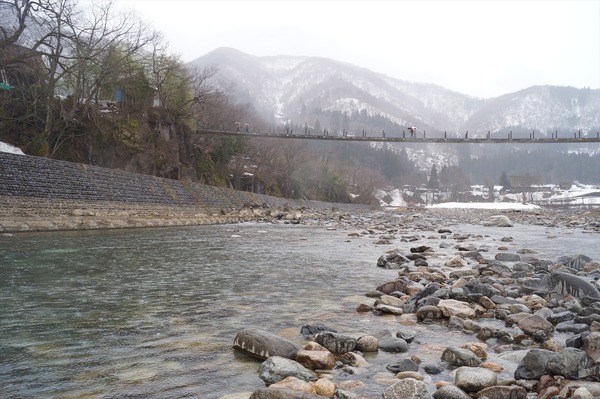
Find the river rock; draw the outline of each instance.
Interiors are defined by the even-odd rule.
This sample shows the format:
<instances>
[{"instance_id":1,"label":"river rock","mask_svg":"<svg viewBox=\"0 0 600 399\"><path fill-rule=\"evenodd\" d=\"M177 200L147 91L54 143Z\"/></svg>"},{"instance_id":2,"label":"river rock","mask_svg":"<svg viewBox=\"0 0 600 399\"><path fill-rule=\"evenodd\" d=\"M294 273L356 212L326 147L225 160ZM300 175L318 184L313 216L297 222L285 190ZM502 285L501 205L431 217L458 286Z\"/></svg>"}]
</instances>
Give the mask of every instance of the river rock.
<instances>
[{"instance_id":1,"label":"river rock","mask_svg":"<svg viewBox=\"0 0 600 399\"><path fill-rule=\"evenodd\" d=\"M317 392L312 385L305 381L292 376L288 376L280 381L275 383L270 386L271 389L289 389L294 390L300 392L304 392L313 394Z\"/></svg>"},{"instance_id":2,"label":"river rock","mask_svg":"<svg viewBox=\"0 0 600 399\"><path fill-rule=\"evenodd\" d=\"M412 359L401 359L395 364L388 365L386 366L387 370L392 371L390 372L397 373L407 371L414 371L414 372L418 371L419 367Z\"/></svg>"},{"instance_id":3,"label":"river rock","mask_svg":"<svg viewBox=\"0 0 600 399\"><path fill-rule=\"evenodd\" d=\"M378 299L377 299L374 304L376 308L377 305L384 305L391 306L399 308L403 306L405 302L402 300L396 297L390 295L386 295L384 294Z\"/></svg>"},{"instance_id":4,"label":"river rock","mask_svg":"<svg viewBox=\"0 0 600 399\"><path fill-rule=\"evenodd\" d=\"M313 336L323 331L338 332L332 328L329 327L319 323L316 324L312 325L305 325L301 327L301 334L308 337L309 336Z\"/></svg>"},{"instance_id":5,"label":"river rock","mask_svg":"<svg viewBox=\"0 0 600 399\"><path fill-rule=\"evenodd\" d=\"M328 351L328 349L324 347L313 341L309 341L304 345L303 349L309 351Z\"/></svg>"},{"instance_id":6,"label":"river rock","mask_svg":"<svg viewBox=\"0 0 600 399\"><path fill-rule=\"evenodd\" d=\"M349 365L353 367L364 367L368 365L368 363L364 357L359 354L355 352L347 352L345 353L339 357L339 360L343 363Z\"/></svg>"},{"instance_id":7,"label":"river rock","mask_svg":"<svg viewBox=\"0 0 600 399\"><path fill-rule=\"evenodd\" d=\"M415 247L411 247L410 250L411 253L420 253L429 252L433 252L433 248L428 246L423 245L421 246Z\"/></svg>"},{"instance_id":8,"label":"river rock","mask_svg":"<svg viewBox=\"0 0 600 399\"><path fill-rule=\"evenodd\" d=\"M455 385L466 392L476 392L488 387L493 386L497 384L497 376L495 372L484 368L476 367L461 367L456 370L455 379Z\"/></svg>"},{"instance_id":9,"label":"river rock","mask_svg":"<svg viewBox=\"0 0 600 399\"><path fill-rule=\"evenodd\" d=\"M415 336L416 336L414 332L401 330L401 331L396 332L395 336L403 339L408 343L410 344L415 338Z\"/></svg>"},{"instance_id":10,"label":"river rock","mask_svg":"<svg viewBox=\"0 0 600 399\"><path fill-rule=\"evenodd\" d=\"M503 215L496 215L490 217L486 220L483 223L484 226L491 227L513 227L513 223L507 216Z\"/></svg>"},{"instance_id":11,"label":"river rock","mask_svg":"<svg viewBox=\"0 0 600 399\"><path fill-rule=\"evenodd\" d=\"M485 388L476 393L479 399L483 397L491 399L527 399L527 390L521 386L513 385L510 386L493 386Z\"/></svg>"},{"instance_id":12,"label":"river rock","mask_svg":"<svg viewBox=\"0 0 600 399\"><path fill-rule=\"evenodd\" d=\"M379 345L379 340L373 336L367 335L361 337L357 339L356 344L356 349L362 352L377 352Z\"/></svg>"},{"instance_id":13,"label":"river rock","mask_svg":"<svg viewBox=\"0 0 600 399\"><path fill-rule=\"evenodd\" d=\"M289 376L293 376L305 381L316 381L318 378L315 372L306 368L299 363L293 360L278 356L271 356L260 365L259 370L259 377L268 385L278 382Z\"/></svg>"},{"instance_id":14,"label":"river rock","mask_svg":"<svg viewBox=\"0 0 600 399\"><path fill-rule=\"evenodd\" d=\"M598 262L593 261L586 263L581 270L587 273L600 270L600 262Z\"/></svg>"},{"instance_id":15,"label":"river rock","mask_svg":"<svg viewBox=\"0 0 600 399\"><path fill-rule=\"evenodd\" d=\"M522 359L514 373L514 378L518 380L520 379L531 380L537 380L545 374L546 374L546 365L555 353L550 351L541 349L532 349Z\"/></svg>"},{"instance_id":16,"label":"river rock","mask_svg":"<svg viewBox=\"0 0 600 399\"><path fill-rule=\"evenodd\" d=\"M337 355L352 351L356 348L356 339L350 336L342 334L330 332L321 332L315 336L315 341L333 353Z\"/></svg>"},{"instance_id":17,"label":"river rock","mask_svg":"<svg viewBox=\"0 0 600 399\"><path fill-rule=\"evenodd\" d=\"M458 387L454 385L445 385L436 390L436 391L433 395L433 399L473 399L468 394Z\"/></svg>"},{"instance_id":18,"label":"river rock","mask_svg":"<svg viewBox=\"0 0 600 399\"><path fill-rule=\"evenodd\" d=\"M383 393L383 399L428 399L429 395L425 383L412 378L407 378L401 380L385 389Z\"/></svg>"},{"instance_id":19,"label":"river rock","mask_svg":"<svg viewBox=\"0 0 600 399\"><path fill-rule=\"evenodd\" d=\"M249 399L323 399L323 396L311 393L302 392L291 389L271 388L260 388L252 393Z\"/></svg>"},{"instance_id":20,"label":"river rock","mask_svg":"<svg viewBox=\"0 0 600 399\"><path fill-rule=\"evenodd\" d=\"M399 269L404 264L411 261L406 257L401 254L397 253L393 253L386 256L381 256L377 262L377 266L382 268L389 269Z\"/></svg>"},{"instance_id":21,"label":"river rock","mask_svg":"<svg viewBox=\"0 0 600 399\"><path fill-rule=\"evenodd\" d=\"M575 323L572 321L565 321L567 322L563 322L556 324L555 329L558 332L568 332L578 334L589 330L590 326L588 324L584 323Z\"/></svg>"},{"instance_id":22,"label":"river rock","mask_svg":"<svg viewBox=\"0 0 600 399\"><path fill-rule=\"evenodd\" d=\"M361 313L373 312L374 311L374 307L366 304L359 304L358 306L357 304L356 312Z\"/></svg>"},{"instance_id":23,"label":"river rock","mask_svg":"<svg viewBox=\"0 0 600 399\"><path fill-rule=\"evenodd\" d=\"M445 317L449 317L454 316L461 318L475 318L476 314L475 310L470 307L468 303L451 299L444 299L439 302L437 306L442 312Z\"/></svg>"},{"instance_id":24,"label":"river rock","mask_svg":"<svg viewBox=\"0 0 600 399\"><path fill-rule=\"evenodd\" d=\"M391 337L386 337L380 338L379 343L379 349L386 352L398 353L402 353L408 351L408 344L404 339L395 337Z\"/></svg>"},{"instance_id":25,"label":"river rock","mask_svg":"<svg viewBox=\"0 0 600 399\"><path fill-rule=\"evenodd\" d=\"M436 306L430 305L426 305L420 307L416 312L417 319L421 321L426 320L435 320L442 319L444 316L441 310Z\"/></svg>"},{"instance_id":26,"label":"river rock","mask_svg":"<svg viewBox=\"0 0 600 399\"><path fill-rule=\"evenodd\" d=\"M314 388L317 394L323 396L327 398L333 398L337 387L335 383L330 380L326 378L321 378L314 383Z\"/></svg>"},{"instance_id":27,"label":"river rock","mask_svg":"<svg viewBox=\"0 0 600 399\"><path fill-rule=\"evenodd\" d=\"M403 279L398 279L393 281L389 281L377 287L376 290L388 295L392 293L393 292L404 292L404 290L408 282L407 280Z\"/></svg>"},{"instance_id":28,"label":"river rock","mask_svg":"<svg viewBox=\"0 0 600 399\"><path fill-rule=\"evenodd\" d=\"M591 368L593 363L592 361L583 350L572 348L566 348L562 351L557 353L553 352L553 356L550 357L546 365L546 369L550 375L561 375L569 379L597 379L597 371Z\"/></svg>"},{"instance_id":29,"label":"river rock","mask_svg":"<svg viewBox=\"0 0 600 399\"><path fill-rule=\"evenodd\" d=\"M433 364L427 364L423 366L423 370L428 374L435 375L442 373L444 371L443 368L437 365Z\"/></svg>"},{"instance_id":30,"label":"river rock","mask_svg":"<svg viewBox=\"0 0 600 399\"><path fill-rule=\"evenodd\" d=\"M380 305L375 306L374 310L382 313L383 314L388 314L400 316L404 313L402 308L400 308L392 306L384 305L380 304Z\"/></svg>"},{"instance_id":31,"label":"river rock","mask_svg":"<svg viewBox=\"0 0 600 399\"><path fill-rule=\"evenodd\" d=\"M487 360L487 347L488 347L485 343L479 342L471 342L465 344L461 346L462 349L466 349L471 351L472 352L478 357L483 360Z\"/></svg>"},{"instance_id":32,"label":"river rock","mask_svg":"<svg viewBox=\"0 0 600 399\"><path fill-rule=\"evenodd\" d=\"M403 371L405 372L400 372L396 374L396 378L398 379L402 379L411 378L419 381L423 381L424 377L419 373L414 371Z\"/></svg>"},{"instance_id":33,"label":"river rock","mask_svg":"<svg viewBox=\"0 0 600 399\"><path fill-rule=\"evenodd\" d=\"M447 347L442 354L441 359L446 362L450 365L456 367L466 366L470 366L475 367L481 364L482 360L470 350L456 347Z\"/></svg>"},{"instance_id":34,"label":"river rock","mask_svg":"<svg viewBox=\"0 0 600 399\"><path fill-rule=\"evenodd\" d=\"M458 255L457 255L445 261L444 265L448 267L464 267L468 265L468 263L462 256Z\"/></svg>"},{"instance_id":35,"label":"river rock","mask_svg":"<svg viewBox=\"0 0 600 399\"><path fill-rule=\"evenodd\" d=\"M336 361L334 356L331 352L327 351L317 351L299 350L296 356L296 361L306 367L312 370L323 370L334 369Z\"/></svg>"},{"instance_id":36,"label":"river rock","mask_svg":"<svg viewBox=\"0 0 600 399\"><path fill-rule=\"evenodd\" d=\"M590 332L583 340L583 349L588 356L595 362L598 362L600 359L600 332Z\"/></svg>"},{"instance_id":37,"label":"river rock","mask_svg":"<svg viewBox=\"0 0 600 399\"><path fill-rule=\"evenodd\" d=\"M300 351L300 346L291 341L270 332L253 328L247 328L239 331L236 335L233 345L234 349L249 355L263 360L273 356L280 356L290 359L294 359L299 349Z\"/></svg>"},{"instance_id":38,"label":"river rock","mask_svg":"<svg viewBox=\"0 0 600 399\"><path fill-rule=\"evenodd\" d=\"M554 330L554 326L548 321L544 318L538 315L534 314L528 316L521 319L517 324L524 332L530 335L534 335L539 331L543 331L547 335L551 334Z\"/></svg>"}]
</instances>

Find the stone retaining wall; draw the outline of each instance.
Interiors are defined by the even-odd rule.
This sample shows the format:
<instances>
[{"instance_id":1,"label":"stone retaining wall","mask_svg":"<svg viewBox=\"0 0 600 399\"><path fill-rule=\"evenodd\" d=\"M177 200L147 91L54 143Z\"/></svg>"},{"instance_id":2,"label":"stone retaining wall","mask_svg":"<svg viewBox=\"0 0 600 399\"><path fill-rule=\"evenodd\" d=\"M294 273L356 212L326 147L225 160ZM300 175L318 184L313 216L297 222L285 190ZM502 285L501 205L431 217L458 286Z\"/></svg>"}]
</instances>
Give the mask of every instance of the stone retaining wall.
<instances>
[{"instance_id":1,"label":"stone retaining wall","mask_svg":"<svg viewBox=\"0 0 600 399\"><path fill-rule=\"evenodd\" d=\"M253 220L264 216L264 212L251 211L255 209L292 207L331 208L333 204L321 202L291 200L205 185L197 183L180 181L51 159L6 153L0 153L0 232L77 229L166 226L230 223ZM354 205L334 204L337 208L358 207Z\"/></svg>"}]
</instances>

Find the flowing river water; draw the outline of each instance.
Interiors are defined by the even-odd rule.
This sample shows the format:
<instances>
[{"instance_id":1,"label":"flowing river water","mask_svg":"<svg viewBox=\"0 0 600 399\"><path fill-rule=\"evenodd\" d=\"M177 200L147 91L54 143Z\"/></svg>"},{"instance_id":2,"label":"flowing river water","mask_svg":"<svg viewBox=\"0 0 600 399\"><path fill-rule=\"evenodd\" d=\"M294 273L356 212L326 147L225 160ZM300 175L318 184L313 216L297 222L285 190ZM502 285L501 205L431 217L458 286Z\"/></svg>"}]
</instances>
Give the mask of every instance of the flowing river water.
<instances>
[{"instance_id":1,"label":"flowing river water","mask_svg":"<svg viewBox=\"0 0 600 399\"><path fill-rule=\"evenodd\" d=\"M395 317L355 313L357 303L373 303L364 293L395 277L398 272L375 267L377 258L396 245L407 251L410 245L397 240L392 246L374 245L375 236L349 237L348 231L296 225L244 224L173 228L36 233L26 233L0 236L0 398L247 398L253 390L264 386L257 373L259 362L235 352L231 347L236 331L246 327L263 328L301 343L300 328L307 324L323 323L343 332L371 334L403 327ZM519 247L538 249L541 258L554 259L561 255L582 253L600 261L598 235L532 226L520 226L507 230L467 225L447 226L463 233L488 235L491 251L500 244L495 242L506 235L512 236ZM446 345L475 340L465 334L452 332L442 325L419 326L406 320L405 326L420 333L419 356L433 362ZM368 381L373 393L382 391L394 375L384 368L400 356L381 352L367 356L368 362L380 366L376 372L347 376L352 379Z\"/></svg>"}]
</instances>

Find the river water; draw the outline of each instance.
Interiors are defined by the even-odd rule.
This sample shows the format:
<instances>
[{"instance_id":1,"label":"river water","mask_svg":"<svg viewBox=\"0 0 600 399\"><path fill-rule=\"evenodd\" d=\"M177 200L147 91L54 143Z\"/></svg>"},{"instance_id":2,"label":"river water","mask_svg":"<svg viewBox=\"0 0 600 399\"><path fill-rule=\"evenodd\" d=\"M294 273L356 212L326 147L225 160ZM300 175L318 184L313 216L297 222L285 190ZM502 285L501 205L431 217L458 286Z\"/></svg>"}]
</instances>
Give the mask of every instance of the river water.
<instances>
[{"instance_id":1,"label":"river water","mask_svg":"<svg viewBox=\"0 0 600 399\"><path fill-rule=\"evenodd\" d=\"M257 376L258 362L232 350L232 343L237 330L246 327L260 327L302 343L301 326L308 324L323 323L343 332L373 334L402 327L418 329L421 335L420 357L433 361L447 344L472 341L473 337L450 332L443 326L416 326L408 320L399 322L394 316L379 317L354 312L358 303L373 303L363 295L381 283L395 278L398 272L375 267L377 258L393 246L374 245L374 236L348 237L348 231L296 225L244 224L174 228L33 233L0 236L0 398L247 398L252 391L265 385ZM466 233L485 234L492 250L502 236L511 235L520 246L541 250L541 258L554 259L563 254L583 253L599 261L598 235L527 226L498 231L477 226L458 225L453 227ZM399 356L381 353L367 356L367 360L384 371L347 376L351 379L371 381L367 393L381 392L394 374L385 372L384 365L392 363Z\"/></svg>"}]
</instances>

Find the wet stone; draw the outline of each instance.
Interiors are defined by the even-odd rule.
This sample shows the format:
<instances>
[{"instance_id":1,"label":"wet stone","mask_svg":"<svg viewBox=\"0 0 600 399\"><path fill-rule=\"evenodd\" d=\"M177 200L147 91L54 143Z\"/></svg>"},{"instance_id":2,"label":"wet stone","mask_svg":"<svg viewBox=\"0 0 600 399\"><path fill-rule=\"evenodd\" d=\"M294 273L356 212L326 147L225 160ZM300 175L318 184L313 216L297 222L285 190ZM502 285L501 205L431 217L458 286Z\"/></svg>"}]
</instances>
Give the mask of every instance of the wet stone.
<instances>
[{"instance_id":1,"label":"wet stone","mask_svg":"<svg viewBox=\"0 0 600 399\"><path fill-rule=\"evenodd\" d=\"M350 336L345 335L326 331L320 333L315 336L315 341L330 351L335 354L342 354L354 350L356 346L356 339Z\"/></svg>"},{"instance_id":2,"label":"wet stone","mask_svg":"<svg viewBox=\"0 0 600 399\"><path fill-rule=\"evenodd\" d=\"M419 367L412 359L402 359L397 362L397 363L389 365L386 366L386 369L394 373L397 373L407 371L418 371Z\"/></svg>"}]
</instances>

